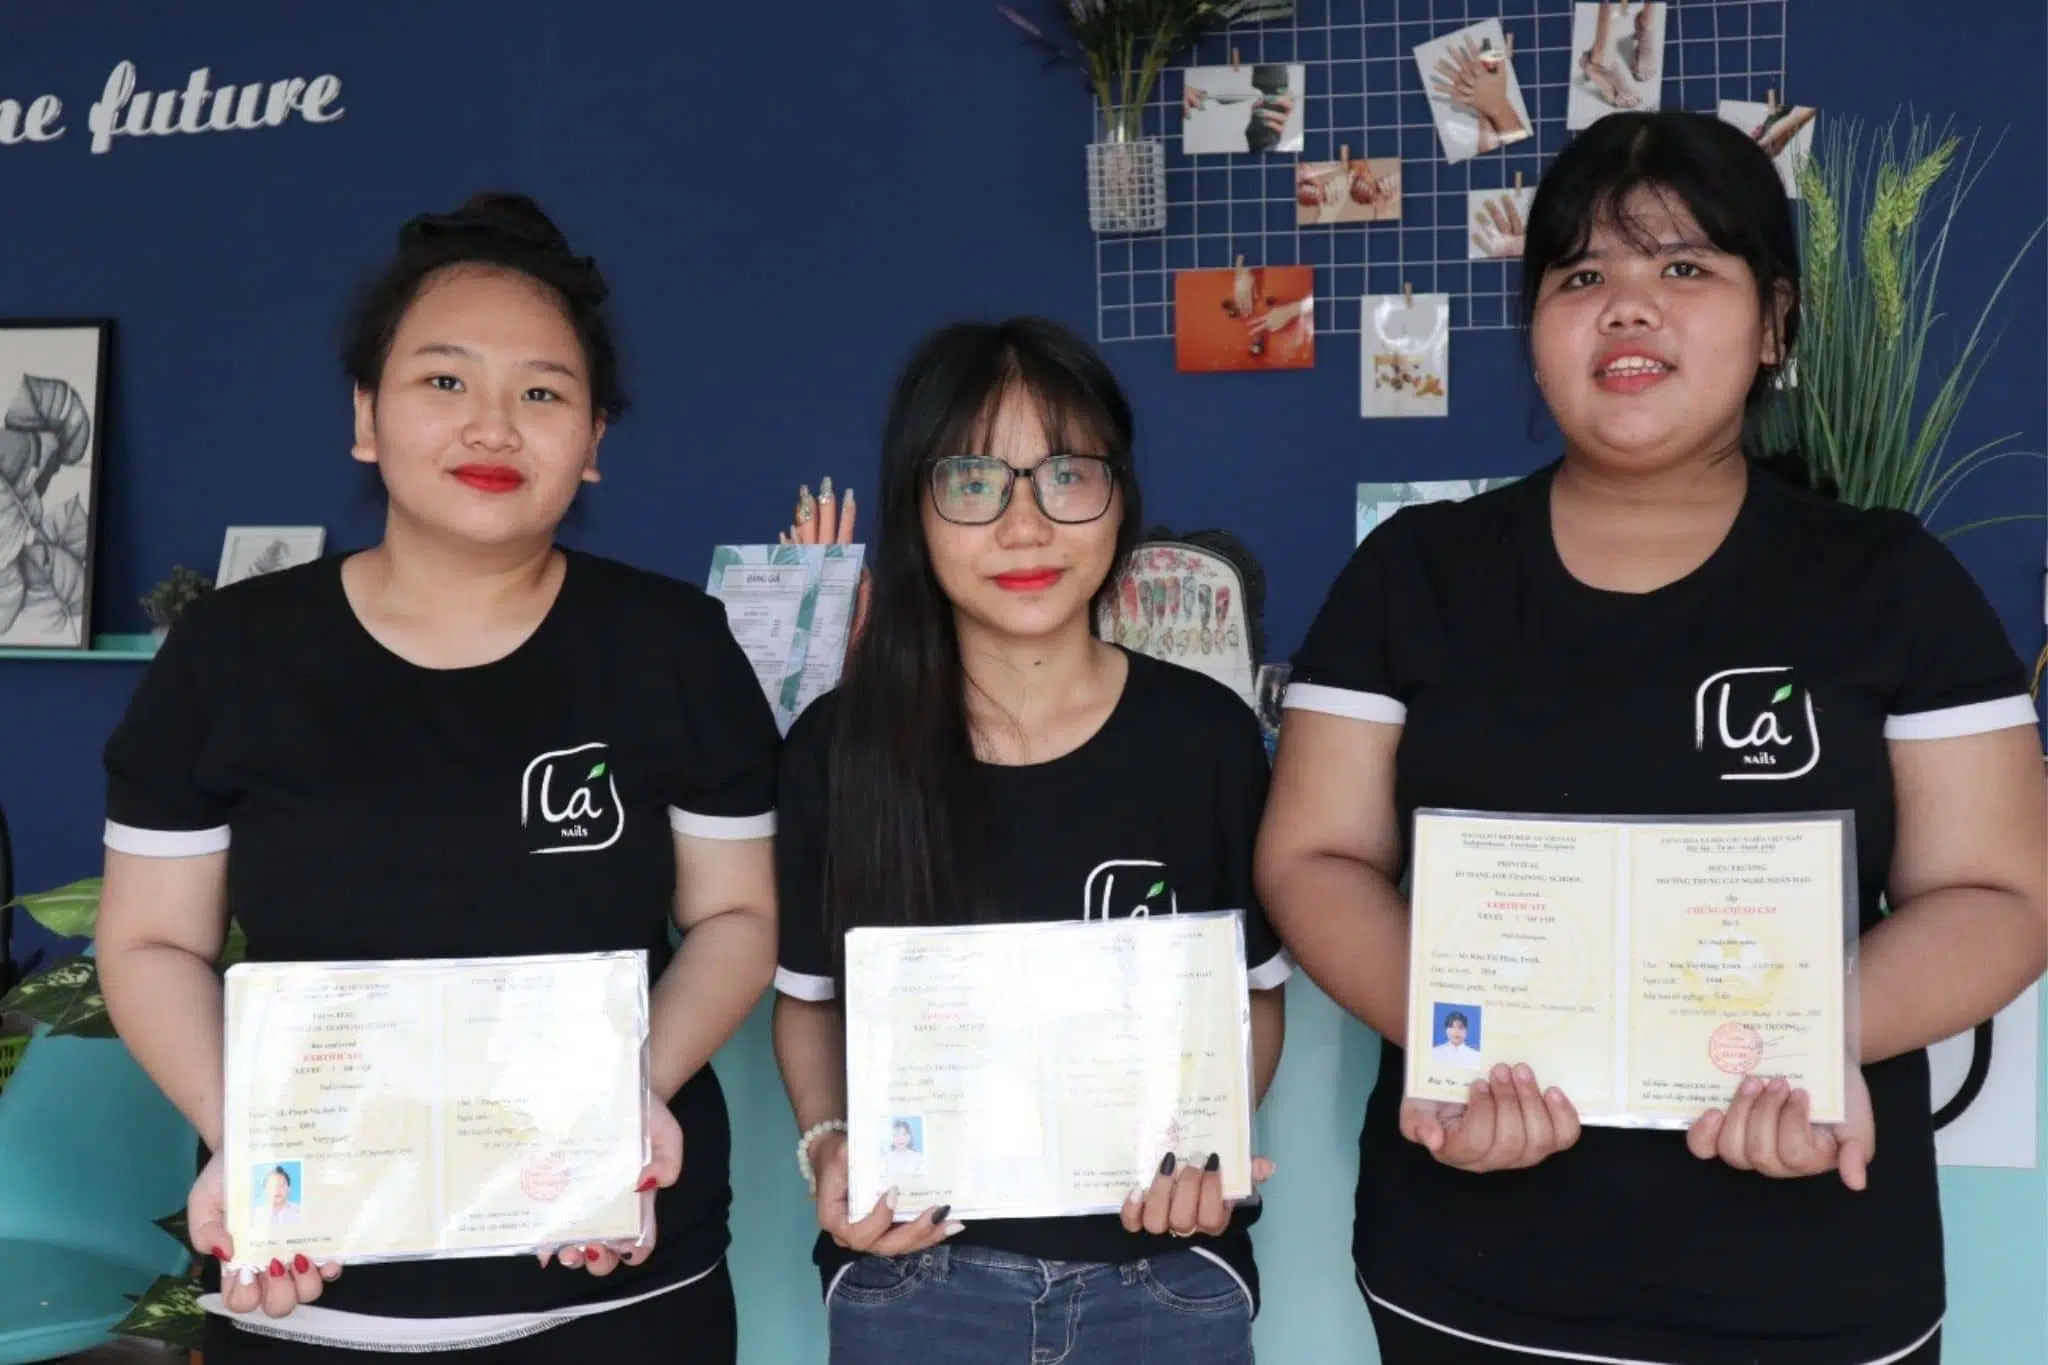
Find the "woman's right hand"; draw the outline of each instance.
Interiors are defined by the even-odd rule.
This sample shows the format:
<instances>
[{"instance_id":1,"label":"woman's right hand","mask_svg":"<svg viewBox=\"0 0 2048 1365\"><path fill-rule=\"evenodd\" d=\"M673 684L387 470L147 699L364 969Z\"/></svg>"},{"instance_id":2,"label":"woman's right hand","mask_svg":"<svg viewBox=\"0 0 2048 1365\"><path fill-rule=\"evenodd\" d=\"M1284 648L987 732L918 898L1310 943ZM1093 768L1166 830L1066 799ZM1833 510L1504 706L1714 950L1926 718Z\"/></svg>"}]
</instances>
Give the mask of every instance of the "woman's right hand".
<instances>
[{"instance_id":1,"label":"woman's right hand","mask_svg":"<svg viewBox=\"0 0 2048 1365\"><path fill-rule=\"evenodd\" d=\"M267 1266L239 1266L234 1262L234 1245L225 1224L224 1186L220 1155L214 1154L200 1174L188 1195L187 1217L193 1248L220 1261L223 1302L232 1313L246 1313L259 1308L271 1318L286 1316L298 1306L318 1300L326 1284L340 1275L340 1265L328 1262L313 1262L303 1255L295 1256L291 1264L273 1258Z\"/></svg>"},{"instance_id":2,"label":"woman's right hand","mask_svg":"<svg viewBox=\"0 0 2048 1365\"><path fill-rule=\"evenodd\" d=\"M893 1222L895 1190L889 1190L859 1222L850 1221L848 1160L845 1134L830 1131L814 1141L811 1150L812 1169L817 1175L817 1204L819 1225L839 1246L859 1253L889 1258L910 1255L942 1242L964 1228L960 1223L946 1221L950 1206L942 1205L904 1223Z\"/></svg>"},{"instance_id":3,"label":"woman's right hand","mask_svg":"<svg viewBox=\"0 0 2048 1365\"><path fill-rule=\"evenodd\" d=\"M1530 1067L1495 1065L1490 1078L1474 1081L1468 1103L1461 1105L1407 1098L1401 1105L1399 1125L1402 1136L1427 1148L1439 1163L1476 1173L1529 1167L1576 1144L1581 1130L1576 1110L1560 1090L1540 1091Z\"/></svg>"}]
</instances>

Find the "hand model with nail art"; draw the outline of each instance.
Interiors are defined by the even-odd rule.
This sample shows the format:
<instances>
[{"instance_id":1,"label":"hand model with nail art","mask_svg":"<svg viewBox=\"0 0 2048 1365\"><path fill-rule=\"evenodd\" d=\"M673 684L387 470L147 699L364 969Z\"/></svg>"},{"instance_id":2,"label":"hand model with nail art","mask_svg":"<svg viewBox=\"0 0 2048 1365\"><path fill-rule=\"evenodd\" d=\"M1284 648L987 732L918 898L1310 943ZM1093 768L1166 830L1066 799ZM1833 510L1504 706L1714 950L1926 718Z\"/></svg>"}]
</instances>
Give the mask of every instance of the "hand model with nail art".
<instances>
[{"instance_id":1,"label":"hand model with nail art","mask_svg":"<svg viewBox=\"0 0 2048 1365\"><path fill-rule=\"evenodd\" d=\"M643 1202L643 1238L634 1242L611 1242L560 1247L551 1255L543 1250L537 1257L544 1267L553 1260L570 1269L583 1269L596 1276L608 1275L621 1264L636 1266L644 1262L655 1248L657 1232L654 1209L655 1190L672 1186L681 1175L684 1153L684 1136L679 1124L666 1104L650 1094L646 1110L651 1157L635 1187Z\"/></svg>"},{"instance_id":2,"label":"hand model with nail art","mask_svg":"<svg viewBox=\"0 0 2048 1365\"><path fill-rule=\"evenodd\" d=\"M818 496L814 500L808 484L800 485L793 523L789 530L778 534L778 543L788 545L852 544L857 509L853 489L846 490L842 501L835 499L832 479L828 476L821 480ZM848 639L849 648L859 637L865 624L870 593L870 574L864 566L860 576Z\"/></svg>"},{"instance_id":3,"label":"hand model with nail art","mask_svg":"<svg viewBox=\"0 0 2048 1365\"><path fill-rule=\"evenodd\" d=\"M1224 1198L1219 1155L1211 1153L1203 1162L1182 1159L1170 1151L1162 1160L1149 1186L1131 1190L1120 1210L1120 1220L1126 1232L1189 1237L1199 1234L1218 1237L1228 1228L1234 1209L1243 1201ZM1276 1165L1266 1157L1253 1157L1250 1175L1254 1189L1272 1176Z\"/></svg>"},{"instance_id":4,"label":"hand model with nail art","mask_svg":"<svg viewBox=\"0 0 2048 1365\"><path fill-rule=\"evenodd\" d=\"M900 1192L892 1186L855 1222L849 1204L849 1164L845 1134L828 1130L814 1140L808 1154L817 1179L816 1207L819 1226L837 1245L859 1253L888 1258L910 1255L934 1246L964 1230L964 1224L949 1219L950 1205L935 1206L902 1223L894 1221Z\"/></svg>"}]
</instances>

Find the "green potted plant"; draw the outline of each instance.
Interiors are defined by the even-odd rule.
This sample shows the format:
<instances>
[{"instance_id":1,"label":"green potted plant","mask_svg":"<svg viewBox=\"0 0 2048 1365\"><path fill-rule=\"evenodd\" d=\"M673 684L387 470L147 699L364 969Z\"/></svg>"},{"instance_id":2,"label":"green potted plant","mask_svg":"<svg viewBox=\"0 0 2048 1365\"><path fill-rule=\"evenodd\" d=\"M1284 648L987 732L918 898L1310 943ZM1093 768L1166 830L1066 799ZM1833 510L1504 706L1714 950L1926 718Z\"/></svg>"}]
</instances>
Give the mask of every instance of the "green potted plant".
<instances>
[{"instance_id":1,"label":"green potted plant","mask_svg":"<svg viewBox=\"0 0 2048 1365\"><path fill-rule=\"evenodd\" d=\"M188 606L215 586L210 579L181 565L174 565L169 576L153 588L140 600L152 624L152 633L160 643L175 619Z\"/></svg>"},{"instance_id":2,"label":"green potted plant","mask_svg":"<svg viewBox=\"0 0 2048 1365\"><path fill-rule=\"evenodd\" d=\"M1187 53L1203 35L1239 19L1265 20L1291 13L1292 5L1266 0L1045 0L1056 16L1039 22L1008 3L997 7L999 14L1022 32L1029 45L1046 55L1048 64L1079 69L1095 99L1096 134L1088 149L1090 222L1096 233L1142 233L1162 230L1165 217L1165 157L1163 140L1145 134L1144 113L1160 74Z\"/></svg>"},{"instance_id":3,"label":"green potted plant","mask_svg":"<svg viewBox=\"0 0 2048 1365\"><path fill-rule=\"evenodd\" d=\"M1758 435L1766 450L1797 452L1852 505L1900 508L1931 524L1956 486L1991 461L2039 452L2014 449L2007 434L1958 454L1950 449L1950 435L1995 342L1988 334L1992 313L2018 264L2043 231L2039 224L2028 233L1965 331L1951 334L1937 293L1946 250L1962 229L1962 206L1984 167L1961 137L1929 120L1896 117L1880 127L1834 115L1820 120L1809 153L1797 167L1797 215L1804 282L1801 328L1793 362L1762 414ZM2034 519L2040 512L1990 517L1948 529L1948 535L1999 522Z\"/></svg>"},{"instance_id":4,"label":"green potted plant","mask_svg":"<svg viewBox=\"0 0 2048 1365\"><path fill-rule=\"evenodd\" d=\"M98 981L96 959L84 953L62 958L21 979L0 1001L0 1015L20 1016L48 1030L49 1035L115 1040L116 1036ZM182 1276L161 1276L141 1295L114 1329L116 1334L159 1341L187 1351L197 1351L205 1314L199 1305L198 1260L195 1255ZM90 939L95 931L102 886L100 878L88 878L38 893L21 896L2 908L20 908L51 934L63 939ZM242 957L247 945L239 926L231 921L218 968L223 971ZM180 1207L152 1221L182 1246L188 1246L185 1210Z\"/></svg>"}]
</instances>

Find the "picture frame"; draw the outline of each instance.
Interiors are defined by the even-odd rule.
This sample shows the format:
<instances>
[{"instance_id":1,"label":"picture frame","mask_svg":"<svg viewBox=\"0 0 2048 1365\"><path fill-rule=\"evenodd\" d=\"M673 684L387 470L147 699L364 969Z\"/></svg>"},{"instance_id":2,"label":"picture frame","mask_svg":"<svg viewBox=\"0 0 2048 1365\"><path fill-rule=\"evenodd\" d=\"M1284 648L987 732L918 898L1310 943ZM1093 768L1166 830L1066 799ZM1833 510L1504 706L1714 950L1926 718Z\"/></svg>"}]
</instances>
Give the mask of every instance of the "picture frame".
<instances>
[{"instance_id":1,"label":"picture frame","mask_svg":"<svg viewBox=\"0 0 2048 1365\"><path fill-rule=\"evenodd\" d=\"M215 586L221 588L245 579L312 562L321 556L325 547L325 528L318 526L230 526L226 531Z\"/></svg>"},{"instance_id":2,"label":"picture frame","mask_svg":"<svg viewBox=\"0 0 2048 1365\"><path fill-rule=\"evenodd\" d=\"M0 318L0 648L75 651L91 648L100 488L114 324L106 317Z\"/></svg>"}]
</instances>

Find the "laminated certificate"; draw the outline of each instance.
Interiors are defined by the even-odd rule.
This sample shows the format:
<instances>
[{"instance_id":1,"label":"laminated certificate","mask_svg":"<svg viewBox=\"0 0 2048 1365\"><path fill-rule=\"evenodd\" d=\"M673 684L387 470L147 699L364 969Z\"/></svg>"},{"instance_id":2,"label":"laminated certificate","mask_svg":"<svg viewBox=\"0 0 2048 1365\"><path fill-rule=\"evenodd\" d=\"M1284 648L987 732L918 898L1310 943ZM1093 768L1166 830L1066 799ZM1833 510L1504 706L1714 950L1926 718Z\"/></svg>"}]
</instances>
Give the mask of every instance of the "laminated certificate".
<instances>
[{"instance_id":1,"label":"laminated certificate","mask_svg":"<svg viewBox=\"0 0 2048 1365\"><path fill-rule=\"evenodd\" d=\"M716 547L706 591L723 602L731 631L752 666L784 734L813 699L836 686L846 654L864 557L862 545L724 545Z\"/></svg>"},{"instance_id":2,"label":"laminated certificate","mask_svg":"<svg viewBox=\"0 0 2048 1365\"><path fill-rule=\"evenodd\" d=\"M648 991L644 953L383 962L238 964L226 972L226 1093L223 1153L227 1222L237 1262L290 1261L295 1254L355 1261L503 1254L577 1243L638 1240L642 1231L642 1200L635 1188L648 1157L645 1110Z\"/></svg>"},{"instance_id":3,"label":"laminated certificate","mask_svg":"<svg viewBox=\"0 0 2048 1365\"><path fill-rule=\"evenodd\" d=\"M900 1221L944 1203L958 1219L1055 1216L1116 1211L1132 1189L1149 1185L1166 1153L1201 1162L1216 1154L1226 1199L1249 1197L1252 1105L1249 1002L1242 923L1233 911L1143 918L936 928L860 928L845 937L850 1209L861 1217L893 1186Z\"/></svg>"},{"instance_id":4,"label":"laminated certificate","mask_svg":"<svg viewBox=\"0 0 2048 1365\"><path fill-rule=\"evenodd\" d=\"M1845 813L1706 820L1606 820L1425 811L1416 814L1411 874L1411 946L1405 1094L1458 1103L1495 1064L1528 1063L1541 1085L1560 1088L1587 1125L1683 1129L1708 1108L1727 1105L1744 1075L1782 1076L1809 1093L1814 1122L1840 1122L1856 1029L1851 981L1857 937L1853 820Z\"/></svg>"}]
</instances>

